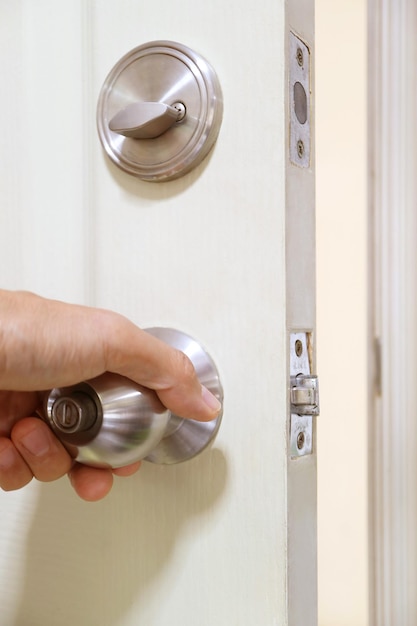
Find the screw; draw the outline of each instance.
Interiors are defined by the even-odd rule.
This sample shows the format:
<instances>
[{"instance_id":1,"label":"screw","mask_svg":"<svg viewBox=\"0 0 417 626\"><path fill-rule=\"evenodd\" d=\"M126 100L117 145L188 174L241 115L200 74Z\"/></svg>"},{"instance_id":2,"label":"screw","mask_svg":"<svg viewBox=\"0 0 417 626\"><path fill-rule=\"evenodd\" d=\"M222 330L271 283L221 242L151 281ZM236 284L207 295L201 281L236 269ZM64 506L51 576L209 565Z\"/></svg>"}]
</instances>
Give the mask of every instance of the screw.
<instances>
[{"instance_id":1,"label":"screw","mask_svg":"<svg viewBox=\"0 0 417 626\"><path fill-rule=\"evenodd\" d=\"M295 352L297 357L301 357L301 356L303 352L303 345L301 340L297 339L295 343Z\"/></svg>"},{"instance_id":2,"label":"screw","mask_svg":"<svg viewBox=\"0 0 417 626\"><path fill-rule=\"evenodd\" d=\"M303 141L302 140L298 140L297 145L297 152L298 156L300 159L303 158L305 150Z\"/></svg>"},{"instance_id":3,"label":"screw","mask_svg":"<svg viewBox=\"0 0 417 626\"><path fill-rule=\"evenodd\" d=\"M176 102L171 106L178 111L178 115L177 122L179 122L183 120L186 114L186 109L185 105L181 102Z\"/></svg>"},{"instance_id":4,"label":"screw","mask_svg":"<svg viewBox=\"0 0 417 626\"><path fill-rule=\"evenodd\" d=\"M299 66L302 67L304 63L303 52L301 48L297 48L296 56L297 60Z\"/></svg>"},{"instance_id":5,"label":"screw","mask_svg":"<svg viewBox=\"0 0 417 626\"><path fill-rule=\"evenodd\" d=\"M298 450L302 450L305 444L305 435L304 431L302 431L298 434L297 439L297 446Z\"/></svg>"}]
</instances>

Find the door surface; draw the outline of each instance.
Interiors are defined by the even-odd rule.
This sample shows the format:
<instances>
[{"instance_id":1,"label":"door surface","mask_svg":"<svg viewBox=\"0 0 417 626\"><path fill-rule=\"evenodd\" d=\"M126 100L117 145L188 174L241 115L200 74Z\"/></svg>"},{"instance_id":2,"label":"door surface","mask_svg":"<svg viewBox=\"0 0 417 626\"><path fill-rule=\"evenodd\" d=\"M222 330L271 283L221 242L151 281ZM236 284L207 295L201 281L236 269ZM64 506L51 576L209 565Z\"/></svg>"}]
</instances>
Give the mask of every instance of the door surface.
<instances>
[{"instance_id":1,"label":"door surface","mask_svg":"<svg viewBox=\"0 0 417 626\"><path fill-rule=\"evenodd\" d=\"M309 46L311 74L313 66L313 2L309 0L264 0L260 3L216 0L148 3L128 1L0 0L0 39L2 78L1 211L0 248L2 287L30 289L46 296L119 310L141 326L171 326L192 335L204 345L217 364L225 393L223 422L215 444L192 462L166 467L146 463L135 477L117 480L109 498L93 505L78 501L65 478L51 485L32 484L19 493L0 493L0 626L139 626L273 626L316 624L316 451L313 431L313 453L292 459L290 448L289 371L292 332L302 332L314 339L314 155L303 168L291 163L289 153L289 31L296 33ZM120 171L102 152L95 126L95 109L100 88L111 67L130 49L152 40L175 40L199 51L216 68L224 95L224 118L214 150L197 169L173 182L147 183ZM314 341L309 356L314 369Z\"/></svg>"}]
</instances>

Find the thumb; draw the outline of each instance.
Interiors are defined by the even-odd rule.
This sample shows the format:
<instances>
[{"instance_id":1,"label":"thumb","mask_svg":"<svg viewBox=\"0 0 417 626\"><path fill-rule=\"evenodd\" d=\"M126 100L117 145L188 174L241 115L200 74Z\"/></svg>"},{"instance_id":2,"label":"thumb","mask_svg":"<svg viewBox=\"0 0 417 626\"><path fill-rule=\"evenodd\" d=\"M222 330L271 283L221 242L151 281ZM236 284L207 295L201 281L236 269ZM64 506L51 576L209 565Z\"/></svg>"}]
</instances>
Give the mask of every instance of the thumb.
<instances>
[{"instance_id":1,"label":"thumb","mask_svg":"<svg viewBox=\"0 0 417 626\"><path fill-rule=\"evenodd\" d=\"M221 410L221 403L206 387L201 384L191 361L183 352L172 347L150 334L138 328L131 322L125 318L118 318L119 325L117 330L105 335L110 338L110 343L107 347L107 370L123 375L143 386L155 391L163 405L175 414L181 417L203 421L208 421L216 418ZM124 347L122 352L120 346Z\"/></svg>"}]
</instances>

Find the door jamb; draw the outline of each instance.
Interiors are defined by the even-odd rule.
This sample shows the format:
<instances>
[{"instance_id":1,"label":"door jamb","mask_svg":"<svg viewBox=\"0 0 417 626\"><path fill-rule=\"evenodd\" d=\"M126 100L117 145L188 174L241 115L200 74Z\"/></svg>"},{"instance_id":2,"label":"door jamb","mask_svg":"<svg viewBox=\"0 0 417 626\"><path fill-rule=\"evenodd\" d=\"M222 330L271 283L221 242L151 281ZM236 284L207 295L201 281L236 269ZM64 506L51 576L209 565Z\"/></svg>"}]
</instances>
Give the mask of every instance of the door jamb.
<instances>
[{"instance_id":1,"label":"door jamb","mask_svg":"<svg viewBox=\"0 0 417 626\"><path fill-rule=\"evenodd\" d=\"M369 561L370 583L370 625L413 624L417 622L417 612L414 593L417 583L417 457L416 453L417 349L417 282L415 277L417 240L416 200L417 184L417 125L415 121L417 106L417 80L414 69L417 61L415 34L417 11L413 0L368 0L368 85L369 279L368 322L369 388Z\"/></svg>"}]
</instances>

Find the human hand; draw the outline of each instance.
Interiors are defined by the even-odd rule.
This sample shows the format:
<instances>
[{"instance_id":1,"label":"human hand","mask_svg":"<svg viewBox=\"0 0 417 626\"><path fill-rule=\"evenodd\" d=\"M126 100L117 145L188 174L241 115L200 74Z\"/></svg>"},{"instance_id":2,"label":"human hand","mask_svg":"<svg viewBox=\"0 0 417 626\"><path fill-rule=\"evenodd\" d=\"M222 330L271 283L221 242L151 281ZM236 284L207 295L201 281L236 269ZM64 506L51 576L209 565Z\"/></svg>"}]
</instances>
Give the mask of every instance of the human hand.
<instances>
[{"instance_id":1,"label":"human hand","mask_svg":"<svg viewBox=\"0 0 417 626\"><path fill-rule=\"evenodd\" d=\"M67 473L76 492L83 499L93 501L103 498L112 488L113 474L126 477L137 471L141 462L114 470L88 467L74 462L69 453L44 422L34 416L41 403L42 391L55 387L69 386L109 371L125 376L145 387L155 390L163 405L179 416L204 421L213 420L220 412L220 402L200 384L190 361L183 353L174 349L137 327L124 317L113 312L48 300L30 293L0 290L0 485L5 491L21 488L35 477L41 481L52 481Z\"/></svg>"}]
</instances>

